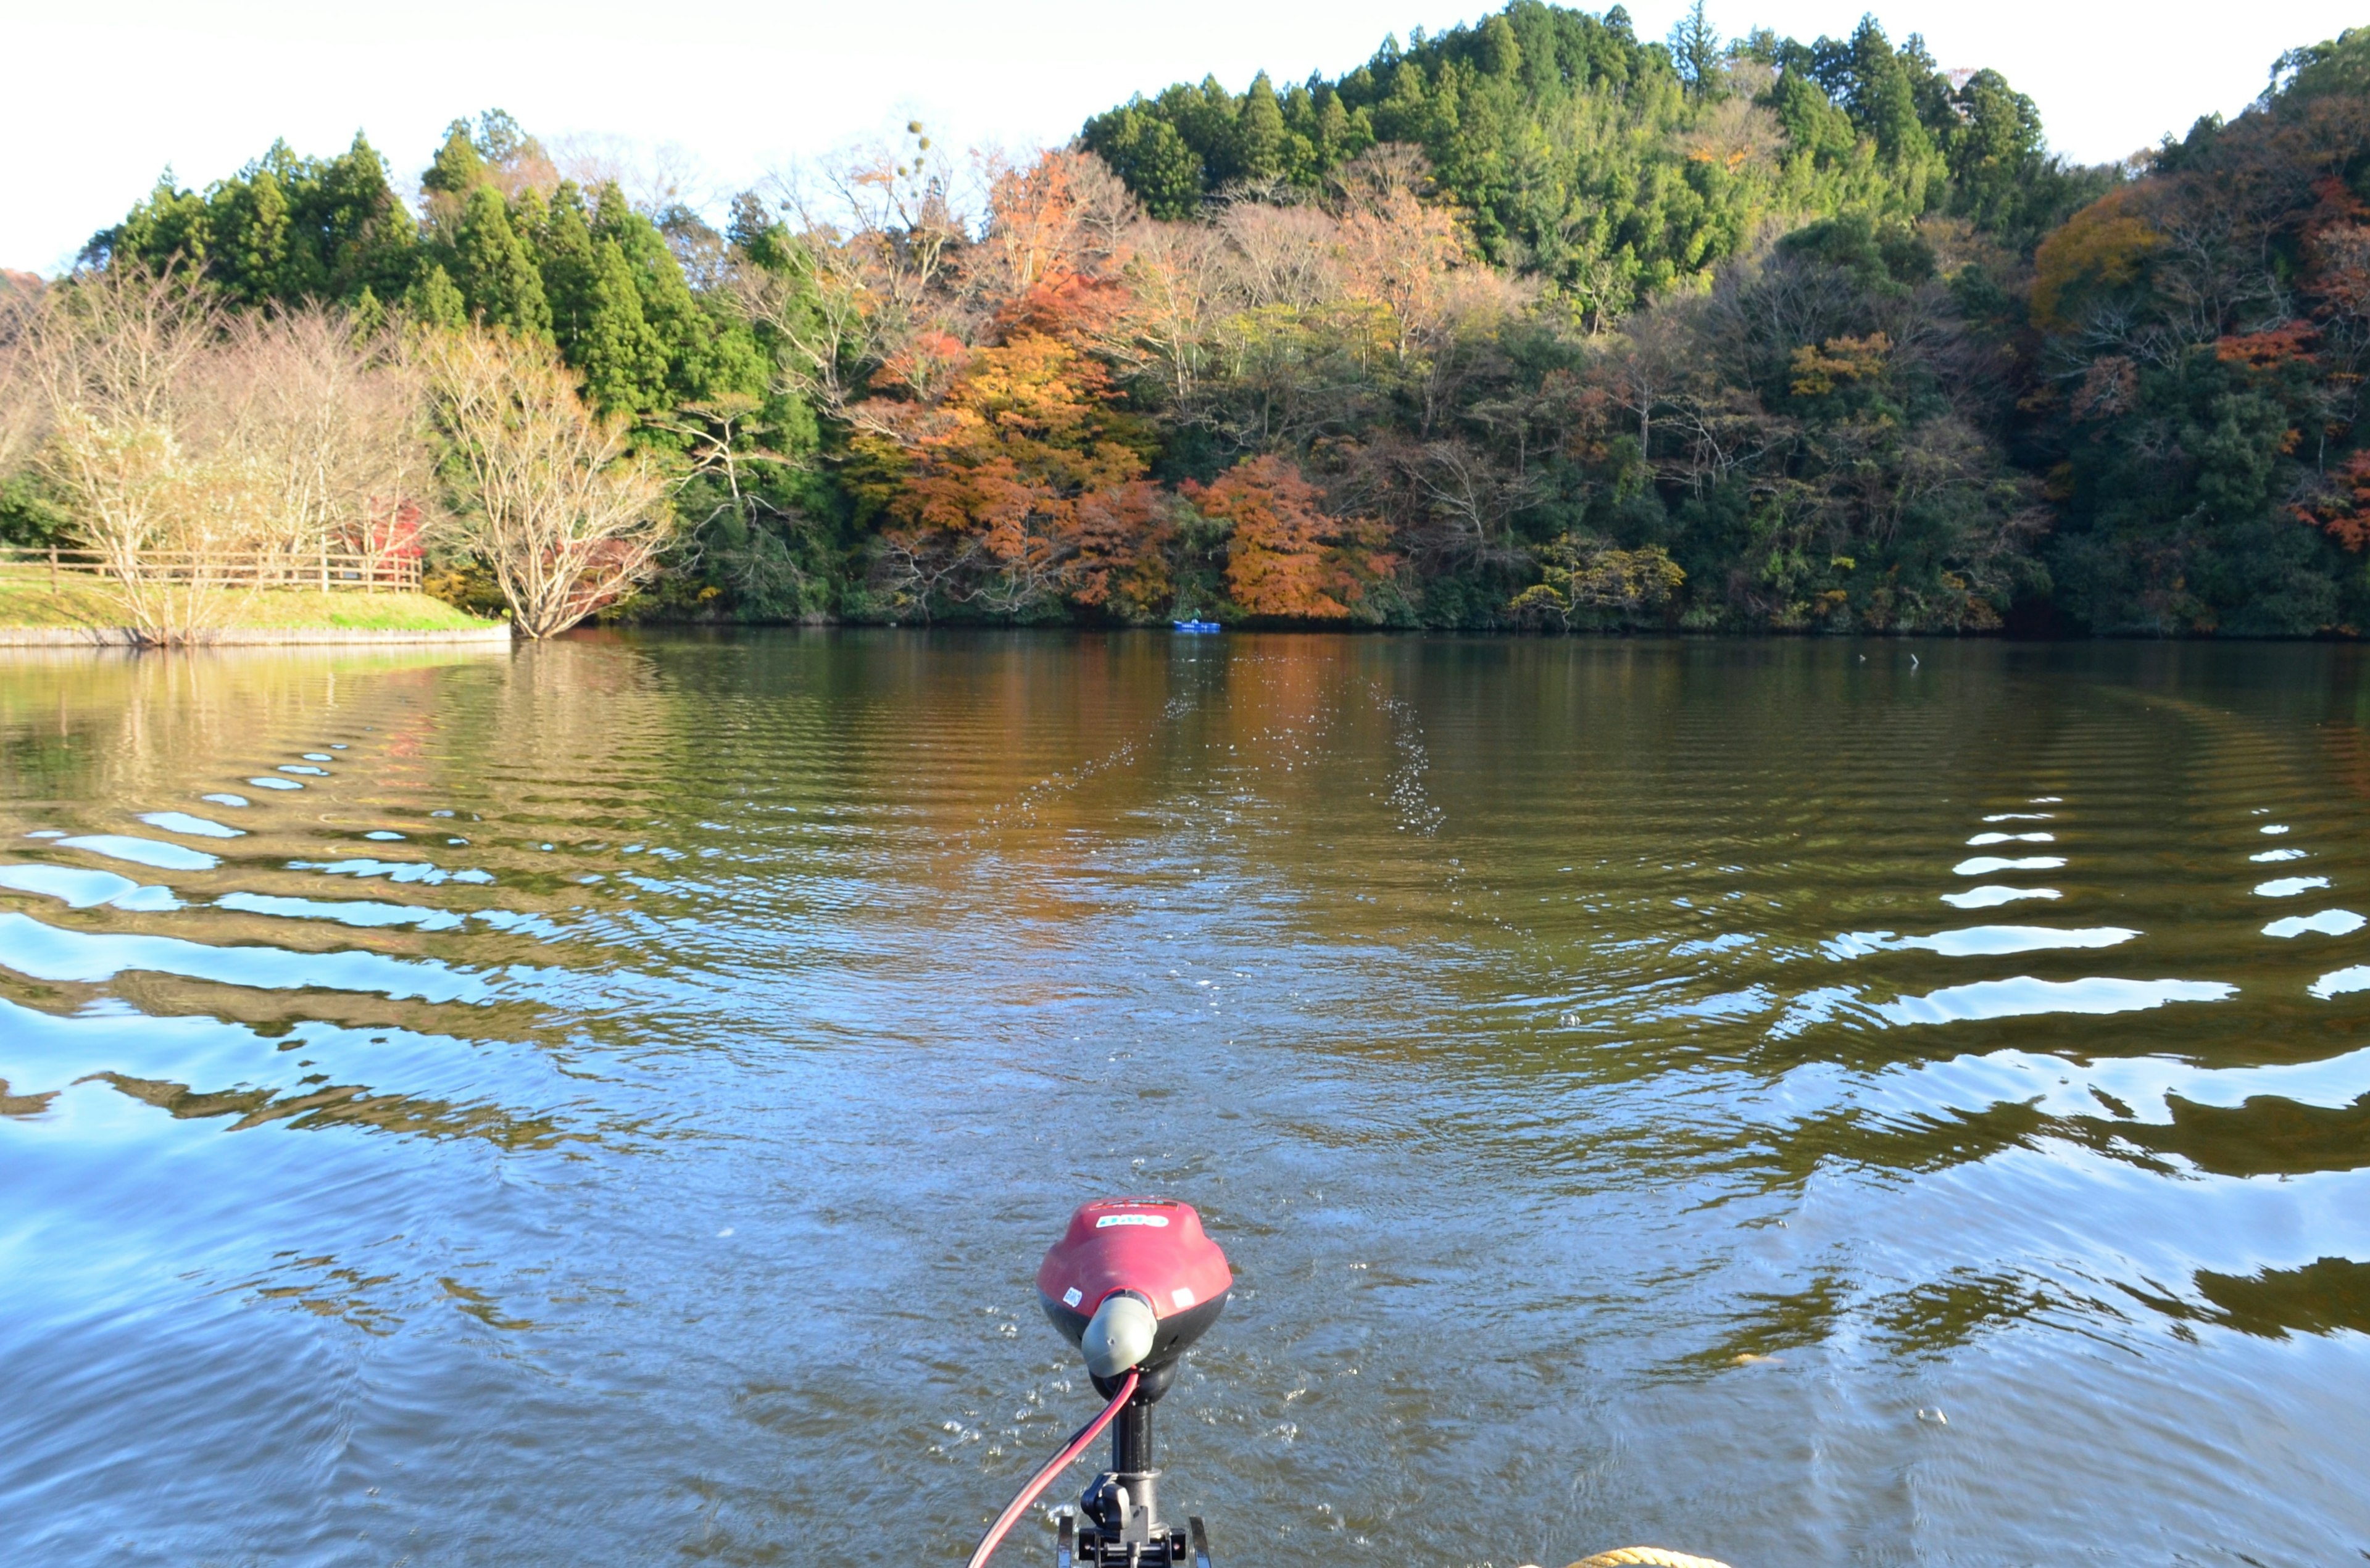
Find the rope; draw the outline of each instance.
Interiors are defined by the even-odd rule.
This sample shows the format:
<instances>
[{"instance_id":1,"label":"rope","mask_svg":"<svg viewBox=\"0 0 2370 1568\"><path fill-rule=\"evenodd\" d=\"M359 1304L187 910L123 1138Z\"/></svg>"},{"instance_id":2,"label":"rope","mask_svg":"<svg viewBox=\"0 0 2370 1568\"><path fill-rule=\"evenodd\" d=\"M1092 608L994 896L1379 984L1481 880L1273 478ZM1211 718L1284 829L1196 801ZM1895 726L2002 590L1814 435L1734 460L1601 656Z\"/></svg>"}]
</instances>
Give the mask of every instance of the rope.
<instances>
[{"instance_id":1,"label":"rope","mask_svg":"<svg viewBox=\"0 0 2370 1568\"><path fill-rule=\"evenodd\" d=\"M1728 1568L1724 1564L1713 1560L1653 1547L1634 1546L1600 1552L1571 1563L1569 1568L1621 1568L1625 1565L1646 1565L1650 1568Z\"/></svg>"},{"instance_id":2,"label":"rope","mask_svg":"<svg viewBox=\"0 0 2370 1568\"><path fill-rule=\"evenodd\" d=\"M1140 1375L1130 1369L1106 1408L1074 1436L1065 1447L1046 1463L1004 1510L986 1532L969 1560L967 1568L982 1568L1015 1523L1044 1489L1106 1428L1136 1391Z\"/></svg>"}]
</instances>

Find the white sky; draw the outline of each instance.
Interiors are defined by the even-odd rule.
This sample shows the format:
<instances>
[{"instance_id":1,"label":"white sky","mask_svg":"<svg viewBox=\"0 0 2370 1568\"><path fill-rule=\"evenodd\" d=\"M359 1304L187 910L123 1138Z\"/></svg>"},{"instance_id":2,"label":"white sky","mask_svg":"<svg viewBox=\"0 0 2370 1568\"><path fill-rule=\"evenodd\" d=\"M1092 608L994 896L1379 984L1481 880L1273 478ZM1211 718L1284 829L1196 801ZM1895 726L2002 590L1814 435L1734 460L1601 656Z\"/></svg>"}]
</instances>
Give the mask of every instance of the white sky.
<instances>
[{"instance_id":1,"label":"white sky","mask_svg":"<svg viewBox=\"0 0 2370 1568\"><path fill-rule=\"evenodd\" d=\"M282 136L303 154L336 152L361 128L407 177L424 166L449 120L499 105L547 142L573 132L685 150L718 190L921 117L941 143L1019 147L1065 140L1087 116L1128 96L1210 72L1237 91L1263 65L1281 82L1346 70L1366 58L1386 32L1448 26L1494 10L1480 0L1010 0L723 1L673 7L606 0L423 0L394 9L274 0L121 0L87 10L52 0L0 0L0 34L9 58L0 107L0 266L55 273L93 231L116 220L168 164L185 186L224 177ZM1919 30L1942 66L1994 66L2037 100L2055 146L2087 161L2121 156L2212 109L2234 115L2261 90L2271 61L2287 47L2335 36L2360 7L2326 0L2244 5L2100 4L2093 0L1875 0L1876 14L1894 40ZM1805 39L1850 31L1868 0L1713 0L1708 12L1724 35L1763 25ZM1663 37L1682 0L1642 0L1629 7L1641 38Z\"/></svg>"}]
</instances>

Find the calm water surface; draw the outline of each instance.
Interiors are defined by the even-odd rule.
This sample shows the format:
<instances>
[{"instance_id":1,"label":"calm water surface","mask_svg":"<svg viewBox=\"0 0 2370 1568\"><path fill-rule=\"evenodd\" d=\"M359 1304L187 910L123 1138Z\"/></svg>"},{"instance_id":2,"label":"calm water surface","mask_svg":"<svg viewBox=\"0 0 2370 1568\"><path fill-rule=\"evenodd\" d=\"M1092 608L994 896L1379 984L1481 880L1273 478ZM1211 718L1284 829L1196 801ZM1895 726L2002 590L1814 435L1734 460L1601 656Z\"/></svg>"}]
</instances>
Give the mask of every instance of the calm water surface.
<instances>
[{"instance_id":1,"label":"calm water surface","mask_svg":"<svg viewBox=\"0 0 2370 1568\"><path fill-rule=\"evenodd\" d=\"M1091 1400L1031 1296L1035 1262L1081 1197L1153 1189L1198 1203L1240 1274L1236 1302L1161 1410L1170 1499L1207 1516L1221 1563L1547 1564L1639 1539L1760 1565L1854 1563L2345 1563L2370 1544L2370 668L2350 648L775 634L717 641L588 639L513 654L14 658L0 674L0 1556L37 1564L949 1562ZM1007 1552L1051 1562L1035 1525Z\"/></svg>"}]
</instances>

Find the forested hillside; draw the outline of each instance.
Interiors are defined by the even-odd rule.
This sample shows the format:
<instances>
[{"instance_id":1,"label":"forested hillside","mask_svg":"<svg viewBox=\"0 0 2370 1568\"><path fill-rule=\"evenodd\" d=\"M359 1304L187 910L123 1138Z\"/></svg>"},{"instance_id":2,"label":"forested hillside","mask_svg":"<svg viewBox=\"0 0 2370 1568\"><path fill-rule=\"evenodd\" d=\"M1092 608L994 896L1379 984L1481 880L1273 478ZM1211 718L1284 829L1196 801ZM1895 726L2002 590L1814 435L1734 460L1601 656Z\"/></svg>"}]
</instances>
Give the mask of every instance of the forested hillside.
<instances>
[{"instance_id":1,"label":"forested hillside","mask_svg":"<svg viewBox=\"0 0 2370 1568\"><path fill-rule=\"evenodd\" d=\"M721 229L685 208L637 209L614 184L570 179L536 140L499 112L454 127L409 202L367 143L322 159L279 148L202 192L164 184L86 251L85 268L193 269L234 312L332 304L358 333L434 334L473 323L547 344L672 483L677 536L656 579L609 614L664 618L1139 623L1194 610L1235 621L1401 626L2348 635L2370 624L2370 457L2356 407L2370 342L2370 30L2291 52L2258 105L2117 166L2074 168L2049 155L2036 108L1995 71L1950 71L1869 19L1848 40L1718 39L1697 14L1663 40L1639 40L1626 17L1519 0L1477 24L1384 47L1338 78L1173 86L1092 117L1071 146L1017 160L949 156L915 125L901 145L741 196ZM20 543L71 533L71 511L28 470L0 487L0 531ZM485 564L448 544L435 581L456 601L491 601Z\"/></svg>"}]
</instances>

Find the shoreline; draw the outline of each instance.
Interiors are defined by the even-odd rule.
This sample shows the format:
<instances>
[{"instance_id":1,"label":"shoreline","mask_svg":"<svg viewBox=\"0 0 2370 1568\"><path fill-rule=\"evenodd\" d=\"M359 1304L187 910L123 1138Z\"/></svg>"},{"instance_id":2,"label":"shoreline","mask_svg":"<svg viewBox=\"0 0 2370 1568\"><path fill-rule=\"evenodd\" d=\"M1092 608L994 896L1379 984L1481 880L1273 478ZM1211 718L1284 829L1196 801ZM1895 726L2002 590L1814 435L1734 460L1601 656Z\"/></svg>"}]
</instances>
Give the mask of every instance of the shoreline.
<instances>
[{"instance_id":1,"label":"shoreline","mask_svg":"<svg viewBox=\"0 0 2370 1568\"><path fill-rule=\"evenodd\" d=\"M507 622L491 625L459 628L219 628L175 646L190 647L284 646L509 645L513 636ZM129 627L22 627L0 626L0 647L115 647L136 649L167 647L144 639Z\"/></svg>"}]
</instances>

